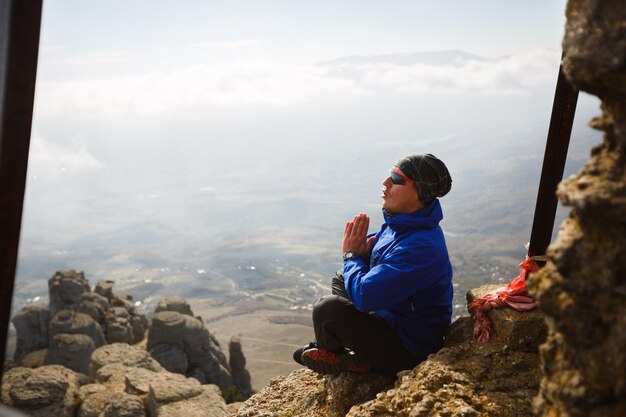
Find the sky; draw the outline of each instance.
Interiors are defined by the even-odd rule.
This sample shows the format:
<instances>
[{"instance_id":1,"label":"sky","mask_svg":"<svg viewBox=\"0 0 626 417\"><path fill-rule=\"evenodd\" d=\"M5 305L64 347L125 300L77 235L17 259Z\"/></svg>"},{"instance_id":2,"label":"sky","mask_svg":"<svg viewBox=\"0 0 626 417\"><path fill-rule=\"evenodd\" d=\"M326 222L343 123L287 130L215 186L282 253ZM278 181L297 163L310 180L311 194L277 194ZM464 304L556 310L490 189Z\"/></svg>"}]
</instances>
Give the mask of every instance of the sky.
<instances>
[{"instance_id":1,"label":"sky","mask_svg":"<svg viewBox=\"0 0 626 417\"><path fill-rule=\"evenodd\" d=\"M343 215L366 204L378 213L381 178L395 159L420 150L441 156L456 173L455 195L469 195L479 164L498 172L513 171L520 164L519 149L525 142L534 161L540 160L545 139L560 56L566 0L496 1L487 0L343 1L131 1L53 0L44 2L39 62L21 249L23 265L39 252L68 253L67 242L90 238L97 245L100 234L131 228L151 218L174 230L210 229L210 219L228 219L228 210L288 203L310 213L306 224L319 224L312 205L321 201L336 202L326 219L339 209L344 210L331 221L340 225ZM580 127L597 112L597 101L583 94L579 102ZM255 226L264 219L274 226L280 221L269 210L244 224Z\"/></svg>"}]
</instances>

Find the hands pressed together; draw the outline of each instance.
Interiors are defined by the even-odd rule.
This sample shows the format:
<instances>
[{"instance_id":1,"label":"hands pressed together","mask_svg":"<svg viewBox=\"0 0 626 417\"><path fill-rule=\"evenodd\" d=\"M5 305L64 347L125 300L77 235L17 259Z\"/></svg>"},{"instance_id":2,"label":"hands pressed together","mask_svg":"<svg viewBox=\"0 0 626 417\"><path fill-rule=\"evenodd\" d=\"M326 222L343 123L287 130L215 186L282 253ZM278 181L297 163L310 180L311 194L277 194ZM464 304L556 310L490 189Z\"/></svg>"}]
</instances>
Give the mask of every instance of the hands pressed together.
<instances>
[{"instance_id":1,"label":"hands pressed together","mask_svg":"<svg viewBox=\"0 0 626 417\"><path fill-rule=\"evenodd\" d=\"M356 215L353 220L347 222L344 231L344 235L342 243L342 254L351 251L356 255L361 257L369 254L376 240L375 235L366 240L367 233L369 226L369 217L365 214L361 213Z\"/></svg>"}]
</instances>

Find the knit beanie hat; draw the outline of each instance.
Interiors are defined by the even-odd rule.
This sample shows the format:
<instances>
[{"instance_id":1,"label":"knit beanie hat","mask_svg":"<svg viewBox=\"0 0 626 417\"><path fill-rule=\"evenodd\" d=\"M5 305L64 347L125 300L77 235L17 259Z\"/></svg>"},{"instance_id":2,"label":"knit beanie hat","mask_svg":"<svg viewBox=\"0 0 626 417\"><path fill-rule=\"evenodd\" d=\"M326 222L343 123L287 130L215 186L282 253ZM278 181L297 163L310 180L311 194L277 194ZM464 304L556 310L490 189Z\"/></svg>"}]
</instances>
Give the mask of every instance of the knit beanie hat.
<instances>
[{"instance_id":1,"label":"knit beanie hat","mask_svg":"<svg viewBox=\"0 0 626 417\"><path fill-rule=\"evenodd\" d=\"M423 204L428 205L437 197L442 197L450 191L452 180L446 165L432 154L421 154L417 155L410 155L398 161L396 165L404 174L415 182L417 189L419 199Z\"/></svg>"}]
</instances>

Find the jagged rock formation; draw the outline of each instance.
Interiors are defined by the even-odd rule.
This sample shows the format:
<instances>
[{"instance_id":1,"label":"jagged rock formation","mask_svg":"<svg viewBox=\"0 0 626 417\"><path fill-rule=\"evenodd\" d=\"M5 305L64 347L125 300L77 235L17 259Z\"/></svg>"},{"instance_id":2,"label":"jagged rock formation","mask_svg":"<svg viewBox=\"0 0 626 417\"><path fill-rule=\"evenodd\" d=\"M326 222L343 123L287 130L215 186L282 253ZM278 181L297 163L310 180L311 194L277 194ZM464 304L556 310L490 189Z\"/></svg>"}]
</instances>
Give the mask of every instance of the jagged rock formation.
<instances>
[{"instance_id":1,"label":"jagged rock formation","mask_svg":"<svg viewBox=\"0 0 626 417\"><path fill-rule=\"evenodd\" d=\"M245 360L239 344L239 351L235 347L231 352L231 361L237 366L234 374L217 340L204 325L200 317L195 317L188 303L182 297L167 297L159 302L150 325L147 348L152 356L166 369L171 372L176 372L193 377L204 384L209 383L216 384L225 391L234 386L246 399L251 394L251 386L249 373L245 369Z\"/></svg>"},{"instance_id":2,"label":"jagged rock formation","mask_svg":"<svg viewBox=\"0 0 626 417\"><path fill-rule=\"evenodd\" d=\"M591 158L577 175L561 183L558 189L559 200L565 205L572 207L569 217L562 225L556 242L547 250L551 261L538 273L529 278L529 288L548 318L549 330L548 340L541 348L544 376L536 405L536 413L541 416L626 416L626 123L626 2L620 1L569 0L566 13L567 21L563 45L563 66L568 79L578 88L601 97L603 114L591 121L591 126L605 132L603 143L592 150Z\"/></svg>"},{"instance_id":3,"label":"jagged rock formation","mask_svg":"<svg viewBox=\"0 0 626 417\"><path fill-rule=\"evenodd\" d=\"M86 417L218 417L227 415L227 407L216 385L202 385L195 379L166 371L143 349L126 344L111 344L95 350L89 367L90 376L79 374L58 365L49 365L34 369L20 367L12 369L5 374L2 383L2 402L24 411L33 416Z\"/></svg>"},{"instance_id":4,"label":"jagged rock formation","mask_svg":"<svg viewBox=\"0 0 626 417\"><path fill-rule=\"evenodd\" d=\"M135 343L144 338L147 327L147 318L139 313L129 301L113 294L111 280L96 284L95 292L91 292L89 283L83 272L68 270L56 272L48 282L50 303L48 308L28 306L19 311L12 321L16 329L17 341L14 362L30 367L36 367L45 364L59 364L81 373L87 373L92 352L103 344L116 342Z\"/></svg>"},{"instance_id":5,"label":"jagged rock formation","mask_svg":"<svg viewBox=\"0 0 626 417\"><path fill-rule=\"evenodd\" d=\"M279 416L319 416L385 417L400 416L423 417L441 415L453 417L519 417L532 416L532 402L538 391L541 372L537 346L545 340L546 328L541 311L519 312L509 307L488 311L494 330L488 343L479 343L472 340L473 320L469 317L460 318L451 326L445 348L412 370L402 372L391 390L393 379L385 380L375 374L342 374L338 376L321 376L307 370L296 371L286 377L273 380L267 387L244 403L236 417ZM485 286L468 292L468 302L492 290L494 286Z\"/></svg>"},{"instance_id":6,"label":"jagged rock formation","mask_svg":"<svg viewBox=\"0 0 626 417\"><path fill-rule=\"evenodd\" d=\"M245 367L246 363L246 359L243 353L239 337L232 337L229 343L229 364L231 371L234 386L244 397L248 398L252 393L251 380L249 372Z\"/></svg>"},{"instance_id":7,"label":"jagged rock formation","mask_svg":"<svg viewBox=\"0 0 626 417\"><path fill-rule=\"evenodd\" d=\"M344 373L337 376L331 376L325 377L309 370L302 369L293 372L287 376L272 379L269 384L243 404L236 414L237 417L270 417L287 416L316 417L320 416L331 417L343 417L352 405L372 399L379 392L393 385L393 379L386 377L370 374L356 374Z\"/></svg>"}]
</instances>

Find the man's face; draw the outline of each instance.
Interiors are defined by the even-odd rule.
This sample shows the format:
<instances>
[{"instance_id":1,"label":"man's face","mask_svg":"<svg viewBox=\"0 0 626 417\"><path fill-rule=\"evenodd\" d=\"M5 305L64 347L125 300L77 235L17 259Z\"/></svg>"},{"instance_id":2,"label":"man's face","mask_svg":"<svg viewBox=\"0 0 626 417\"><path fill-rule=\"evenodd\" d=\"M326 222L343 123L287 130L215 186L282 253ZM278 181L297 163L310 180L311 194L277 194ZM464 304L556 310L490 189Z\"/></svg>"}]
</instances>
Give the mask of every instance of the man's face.
<instances>
[{"instance_id":1,"label":"man's face","mask_svg":"<svg viewBox=\"0 0 626 417\"><path fill-rule=\"evenodd\" d=\"M389 176L382 183L383 187L381 196L383 200L383 207L389 214L401 214L414 212L424 207L417 194L417 190L414 182L410 179L400 170L394 166Z\"/></svg>"}]
</instances>

